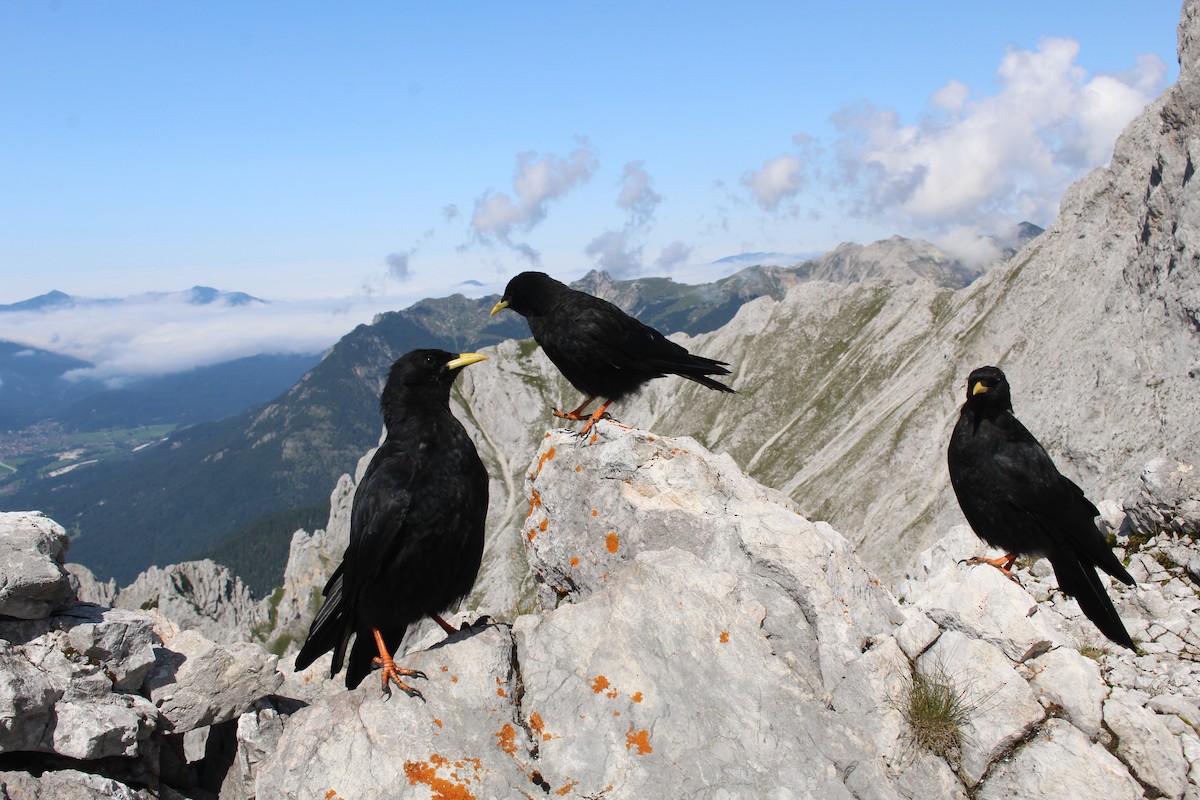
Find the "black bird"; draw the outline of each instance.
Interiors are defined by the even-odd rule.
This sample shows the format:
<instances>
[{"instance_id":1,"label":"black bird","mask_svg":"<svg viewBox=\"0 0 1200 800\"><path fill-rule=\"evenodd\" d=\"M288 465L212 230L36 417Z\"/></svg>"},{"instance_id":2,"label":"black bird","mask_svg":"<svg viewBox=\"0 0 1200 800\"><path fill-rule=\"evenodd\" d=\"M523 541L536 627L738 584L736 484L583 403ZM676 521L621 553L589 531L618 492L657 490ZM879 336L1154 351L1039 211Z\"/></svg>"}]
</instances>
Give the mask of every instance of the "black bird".
<instances>
[{"instance_id":1,"label":"black bird","mask_svg":"<svg viewBox=\"0 0 1200 800\"><path fill-rule=\"evenodd\" d=\"M422 696L400 677L427 677L422 673L397 667L391 657L409 626L429 614L450 633L457 632L438 615L465 596L475 581L482 557L489 477L469 436L449 408L449 393L461 367L486 359L478 353L452 354L441 350L419 349L405 354L392 365L380 402L387 436L372 459L354 495L349 543L341 563L324 587L325 600L296 659L296 670L304 669L323 653L333 650L331 678L341 670L351 635L355 635L345 676L346 687L354 689L376 664L381 664L383 689L387 692L389 679L411 696Z\"/></svg>"},{"instance_id":2,"label":"black bird","mask_svg":"<svg viewBox=\"0 0 1200 800\"><path fill-rule=\"evenodd\" d=\"M1133 650L1134 644L1110 600L1096 568L1131 586L1134 582L1105 541L1094 521L1099 512L1076 484L1059 473L1049 455L1012 413L1010 386L1003 372L993 365L975 369L968 378L966 398L948 447L948 467L952 484L965 517L978 536L1008 554L998 559L971 559L975 563L989 563L1007 573L1020 553L1044 555L1052 564L1061 590L1077 599L1085 615L1111 640Z\"/></svg>"},{"instance_id":3,"label":"black bird","mask_svg":"<svg viewBox=\"0 0 1200 800\"><path fill-rule=\"evenodd\" d=\"M604 403L593 413L580 433L584 436L605 413L610 404L638 391L649 380L674 374L716 390L733 393L733 389L707 376L731 374L727 363L690 354L685 348L669 340L658 331L640 322L610 302L573 289L541 272L522 272L510 280L501 299L491 310L492 316L506 307L526 317L534 338L566 379L587 398L572 412L552 411L556 417L581 421L585 409L598 397L604 397Z\"/></svg>"}]
</instances>

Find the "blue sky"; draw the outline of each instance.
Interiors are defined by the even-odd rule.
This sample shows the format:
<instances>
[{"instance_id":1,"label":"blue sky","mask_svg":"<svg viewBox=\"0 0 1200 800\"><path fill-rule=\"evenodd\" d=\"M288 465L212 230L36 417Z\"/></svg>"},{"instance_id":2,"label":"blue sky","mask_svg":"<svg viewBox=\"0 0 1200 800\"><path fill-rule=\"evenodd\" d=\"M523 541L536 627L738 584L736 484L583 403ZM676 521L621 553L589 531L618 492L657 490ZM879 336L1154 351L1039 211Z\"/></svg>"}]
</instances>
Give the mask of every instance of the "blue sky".
<instances>
[{"instance_id":1,"label":"blue sky","mask_svg":"<svg viewBox=\"0 0 1200 800\"><path fill-rule=\"evenodd\" d=\"M1176 78L1176 2L839 3L484 4L136 2L58 0L0 5L0 270L0 304L56 289L79 295L120 295L206 284L277 300L367 297L397 305L477 279L492 287L531 265L568 278L598 265L620 275L659 274L698 278L706 262L745 251L817 254L846 241L870 241L899 233L970 250L974 235L1026 219L1048 225L1064 187L1107 159L1117 131Z\"/></svg>"}]
</instances>

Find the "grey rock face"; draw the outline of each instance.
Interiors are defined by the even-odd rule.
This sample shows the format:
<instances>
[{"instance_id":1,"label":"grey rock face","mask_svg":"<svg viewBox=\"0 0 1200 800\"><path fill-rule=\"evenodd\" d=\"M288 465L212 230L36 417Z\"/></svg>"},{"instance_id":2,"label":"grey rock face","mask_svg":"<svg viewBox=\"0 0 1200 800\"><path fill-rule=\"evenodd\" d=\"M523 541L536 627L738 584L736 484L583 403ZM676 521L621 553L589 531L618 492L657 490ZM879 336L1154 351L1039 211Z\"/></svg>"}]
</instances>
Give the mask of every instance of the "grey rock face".
<instances>
[{"instance_id":1,"label":"grey rock face","mask_svg":"<svg viewBox=\"0 0 1200 800\"><path fill-rule=\"evenodd\" d=\"M182 629L198 631L212 641L227 643L245 640L251 630L266 621L265 609L255 601L243 583L224 566L209 560L201 560L162 567L152 567L141 574L131 585L120 590L114 601L115 607L134 610L155 611L171 620Z\"/></svg>"},{"instance_id":2,"label":"grey rock face","mask_svg":"<svg viewBox=\"0 0 1200 800\"><path fill-rule=\"evenodd\" d=\"M1133 533L1154 535L1163 531L1200 537L1200 473L1193 464L1167 458L1156 458L1148 463L1141 476L1137 494L1125 509L1128 519L1126 534Z\"/></svg>"},{"instance_id":3,"label":"grey rock face","mask_svg":"<svg viewBox=\"0 0 1200 800\"><path fill-rule=\"evenodd\" d=\"M63 527L38 512L2 512L0 516L0 615L25 619L41 619L70 604L75 595L63 562L70 542Z\"/></svg>"},{"instance_id":4,"label":"grey rock face","mask_svg":"<svg viewBox=\"0 0 1200 800\"><path fill-rule=\"evenodd\" d=\"M1076 622L1044 569L1017 572L1042 600L991 570L958 563L983 546L964 528L920 556L903 602L897 602L831 527L804 519L785 496L752 482L728 457L714 455L696 443L602 422L591 442L552 430L527 468L520 539L536 581L539 610L512 622L416 637L400 664L427 672L426 704L399 696L385 703L373 679L349 693L316 673L305 676L311 705L286 719L270 717L255 784L258 798L311 796L415 797L462 792L477 797L563 796L834 797L1063 797L1097 786L1114 797L1136 797L1139 779L1173 793L1193 766L1200 775L1200 739L1189 720L1198 707L1162 684L1164 674L1200 690L1200 681L1173 672L1190 657L1105 653L1088 659L1072 648ZM948 762L917 748L903 710L914 663L925 674L947 676L968 707L959 749ZM1157 764L1142 749L1107 751L1128 724L1136 724L1174 759ZM1165 688L1153 695L1136 688L1149 678ZM1112 703L1112 686L1126 687L1121 707ZM1149 603L1172 626L1175 611Z\"/></svg>"},{"instance_id":5,"label":"grey rock face","mask_svg":"<svg viewBox=\"0 0 1200 800\"><path fill-rule=\"evenodd\" d=\"M212 642L194 631L184 631L164 642L168 649L157 661L145 682L145 689L172 731L183 732L235 719L257 700L274 692L283 680L275 669L276 658L265 653L260 646L246 643L223 645Z\"/></svg>"}]
</instances>

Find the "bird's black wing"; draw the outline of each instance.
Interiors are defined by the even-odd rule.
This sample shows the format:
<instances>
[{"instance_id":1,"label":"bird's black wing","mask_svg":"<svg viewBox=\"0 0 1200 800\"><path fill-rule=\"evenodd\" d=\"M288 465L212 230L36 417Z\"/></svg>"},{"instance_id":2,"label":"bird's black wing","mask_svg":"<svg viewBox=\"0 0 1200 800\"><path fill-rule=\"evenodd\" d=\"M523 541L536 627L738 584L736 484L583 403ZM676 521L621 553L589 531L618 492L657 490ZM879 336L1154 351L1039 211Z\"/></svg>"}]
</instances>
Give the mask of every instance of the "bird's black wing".
<instances>
[{"instance_id":1,"label":"bird's black wing","mask_svg":"<svg viewBox=\"0 0 1200 800\"><path fill-rule=\"evenodd\" d=\"M355 631L355 610L358 592L376 576L386 561L402 543L402 531L411 499L410 485L419 468L413 454L389 440L382 444L371 461L355 494L352 509L350 538L341 563L327 583L324 592L325 600L313 622L308 636L297 658L296 669L303 669L325 652L334 650L330 676L336 675L343 665L350 637Z\"/></svg>"},{"instance_id":2,"label":"bird's black wing","mask_svg":"<svg viewBox=\"0 0 1200 800\"><path fill-rule=\"evenodd\" d=\"M565 307L571 315L579 337L598 358L620 370L642 374L647 379L676 374L718 390L731 391L728 387L705 376L709 374L729 374L726 363L690 354L686 348L666 338L662 333L632 317L611 303L584 293L577 293Z\"/></svg>"},{"instance_id":3,"label":"bird's black wing","mask_svg":"<svg viewBox=\"0 0 1200 800\"><path fill-rule=\"evenodd\" d=\"M1047 540L1045 551L1050 552L1057 550L1071 553L1088 565L1096 566L1125 583L1132 584L1133 580L1114 554L1094 523L1099 511L1074 482L1059 473L1051 458L1031 434L1013 417L1017 432L995 455L995 463L1005 477L1000 485L1002 493L1007 489L1007 500L1029 518L1036 521Z\"/></svg>"}]
</instances>

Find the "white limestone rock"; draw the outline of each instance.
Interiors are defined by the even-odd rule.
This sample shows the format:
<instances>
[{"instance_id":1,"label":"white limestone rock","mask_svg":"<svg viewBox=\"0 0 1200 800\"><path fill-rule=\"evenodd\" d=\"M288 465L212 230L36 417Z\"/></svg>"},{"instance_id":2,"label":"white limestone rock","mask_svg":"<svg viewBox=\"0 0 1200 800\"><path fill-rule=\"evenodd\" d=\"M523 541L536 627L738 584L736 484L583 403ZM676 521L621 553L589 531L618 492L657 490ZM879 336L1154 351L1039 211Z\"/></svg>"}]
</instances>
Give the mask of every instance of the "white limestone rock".
<instances>
[{"instance_id":1,"label":"white limestone rock","mask_svg":"<svg viewBox=\"0 0 1200 800\"><path fill-rule=\"evenodd\" d=\"M22 619L42 619L73 603L74 591L68 574L63 566L69 542L65 529L39 512L0 512L0 615Z\"/></svg>"},{"instance_id":2,"label":"white limestone rock","mask_svg":"<svg viewBox=\"0 0 1200 800\"><path fill-rule=\"evenodd\" d=\"M1184 759L1180 742L1154 712L1131 700L1127 693L1115 691L1104 704L1104 723L1116 739L1116 755L1129 767L1138 780L1167 798L1181 798L1187 786L1188 762Z\"/></svg>"},{"instance_id":3,"label":"white limestone rock","mask_svg":"<svg viewBox=\"0 0 1200 800\"><path fill-rule=\"evenodd\" d=\"M1015 671L1011 662L999 649L984 641L970 638L956 631L947 631L918 660L918 666L926 675L946 676L961 694L970 713L962 729L963 738L960 773L968 787L975 786L986 773L991 762L1019 741L1044 719L1045 713L1029 686Z\"/></svg>"},{"instance_id":4,"label":"white limestone rock","mask_svg":"<svg viewBox=\"0 0 1200 800\"><path fill-rule=\"evenodd\" d=\"M926 591L915 600L915 605L943 629L960 631L972 638L981 639L997 646L1013 661L1021 662L1045 652L1061 640L1061 636L1044 623L1037 604L1025 590L994 567L985 564L959 567L964 574L928 585Z\"/></svg>"},{"instance_id":5,"label":"white limestone rock","mask_svg":"<svg viewBox=\"0 0 1200 800\"><path fill-rule=\"evenodd\" d=\"M158 709L171 733L180 733L237 718L249 709L255 701L274 692L283 680L276 670L277 657L269 655L258 645L243 643L224 645L212 642L195 631L184 631L173 637L164 637L164 651L145 680L144 691Z\"/></svg>"},{"instance_id":6,"label":"white limestone rock","mask_svg":"<svg viewBox=\"0 0 1200 800\"><path fill-rule=\"evenodd\" d=\"M978 800L1009 800L1016 797L1025 800L1138 800L1144 796L1143 791L1119 760L1064 720L1049 719L1033 740L1023 745L1012 758L998 763L974 797Z\"/></svg>"},{"instance_id":7,"label":"white limestone rock","mask_svg":"<svg viewBox=\"0 0 1200 800\"><path fill-rule=\"evenodd\" d=\"M1077 728L1093 739L1100 736L1103 704L1108 695L1108 689L1102 678L1099 664L1070 647L1057 647L1030 662L1029 666L1032 676L1029 682L1038 699L1047 707L1056 706L1062 709L1063 716Z\"/></svg>"}]
</instances>

